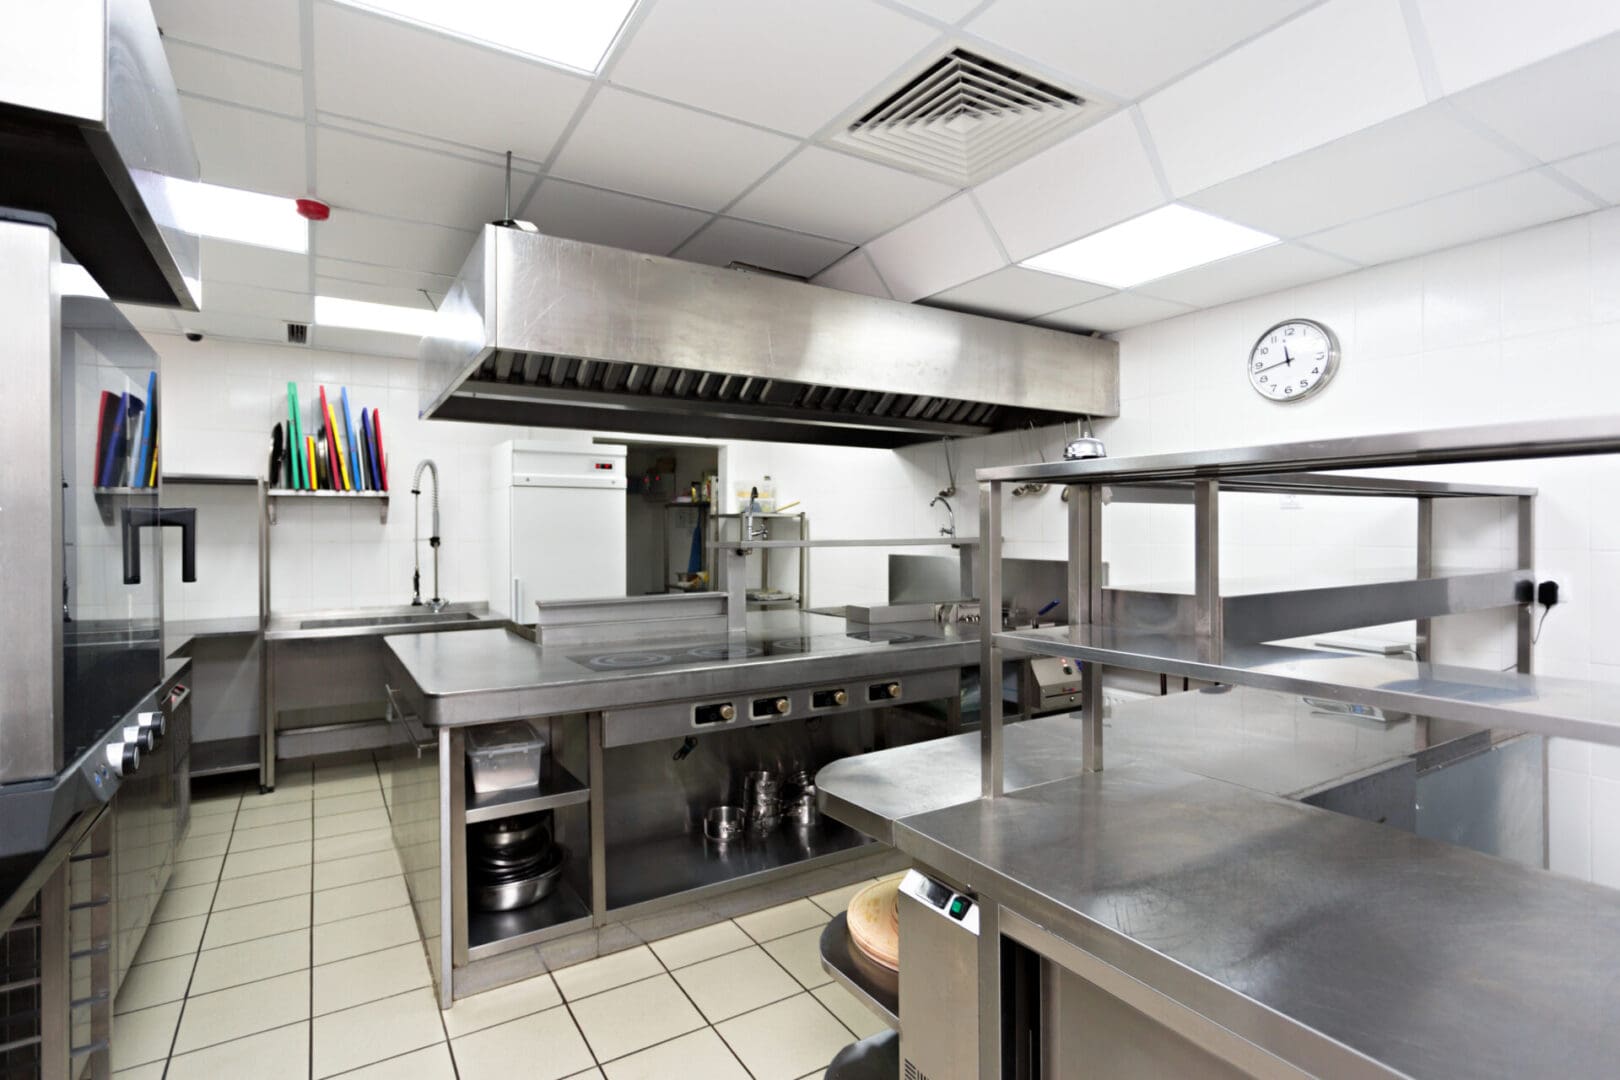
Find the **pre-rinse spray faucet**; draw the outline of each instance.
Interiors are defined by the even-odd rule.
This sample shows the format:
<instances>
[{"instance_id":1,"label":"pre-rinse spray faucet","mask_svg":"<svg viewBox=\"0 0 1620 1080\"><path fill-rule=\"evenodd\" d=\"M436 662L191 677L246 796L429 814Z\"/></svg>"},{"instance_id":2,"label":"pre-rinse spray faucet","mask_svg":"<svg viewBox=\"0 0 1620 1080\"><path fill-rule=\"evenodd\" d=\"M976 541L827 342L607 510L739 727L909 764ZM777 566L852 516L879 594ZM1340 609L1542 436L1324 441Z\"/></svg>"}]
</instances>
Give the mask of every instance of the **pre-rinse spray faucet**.
<instances>
[{"instance_id":1,"label":"pre-rinse spray faucet","mask_svg":"<svg viewBox=\"0 0 1620 1080\"><path fill-rule=\"evenodd\" d=\"M949 516L949 524L940 528L940 536L956 537L956 529L953 509L945 491L940 491L929 504L930 509L937 504L943 504Z\"/></svg>"},{"instance_id":2,"label":"pre-rinse spray faucet","mask_svg":"<svg viewBox=\"0 0 1620 1080\"><path fill-rule=\"evenodd\" d=\"M432 518L432 528L429 542L433 555L433 596L426 604L432 612L440 612L448 603L439 595L439 552L441 541L437 465L432 459L424 459L417 465L412 482L412 494L416 497L414 505L413 552L415 563L413 574L413 606L422 606L424 602L421 597L420 546L420 507L421 481L424 470L431 472L433 485L431 510Z\"/></svg>"}]
</instances>

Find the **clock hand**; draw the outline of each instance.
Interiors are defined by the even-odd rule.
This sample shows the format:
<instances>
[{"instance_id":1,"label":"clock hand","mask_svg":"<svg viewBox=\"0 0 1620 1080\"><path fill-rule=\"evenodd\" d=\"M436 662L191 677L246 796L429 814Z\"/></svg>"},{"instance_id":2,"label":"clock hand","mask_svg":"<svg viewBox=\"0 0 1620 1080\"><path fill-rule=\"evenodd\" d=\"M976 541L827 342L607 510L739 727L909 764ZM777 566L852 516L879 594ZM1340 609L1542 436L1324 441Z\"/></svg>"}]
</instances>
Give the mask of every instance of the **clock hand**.
<instances>
[{"instance_id":1,"label":"clock hand","mask_svg":"<svg viewBox=\"0 0 1620 1080\"><path fill-rule=\"evenodd\" d=\"M1259 374L1285 364L1291 364L1291 357L1286 356L1285 351L1285 358L1275 362L1265 367L1255 370L1254 374Z\"/></svg>"}]
</instances>

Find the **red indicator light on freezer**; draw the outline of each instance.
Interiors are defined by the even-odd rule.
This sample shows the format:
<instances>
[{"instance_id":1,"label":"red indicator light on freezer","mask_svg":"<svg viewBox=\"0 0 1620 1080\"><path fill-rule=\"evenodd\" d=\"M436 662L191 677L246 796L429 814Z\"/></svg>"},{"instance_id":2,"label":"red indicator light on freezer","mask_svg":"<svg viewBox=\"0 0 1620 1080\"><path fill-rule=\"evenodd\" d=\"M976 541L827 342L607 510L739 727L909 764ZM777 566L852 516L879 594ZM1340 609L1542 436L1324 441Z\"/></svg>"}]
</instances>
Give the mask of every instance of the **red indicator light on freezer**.
<instances>
[{"instance_id":1,"label":"red indicator light on freezer","mask_svg":"<svg viewBox=\"0 0 1620 1080\"><path fill-rule=\"evenodd\" d=\"M612 463L604 463L600 462L593 465L594 469L599 470L612 471L614 467Z\"/></svg>"}]
</instances>

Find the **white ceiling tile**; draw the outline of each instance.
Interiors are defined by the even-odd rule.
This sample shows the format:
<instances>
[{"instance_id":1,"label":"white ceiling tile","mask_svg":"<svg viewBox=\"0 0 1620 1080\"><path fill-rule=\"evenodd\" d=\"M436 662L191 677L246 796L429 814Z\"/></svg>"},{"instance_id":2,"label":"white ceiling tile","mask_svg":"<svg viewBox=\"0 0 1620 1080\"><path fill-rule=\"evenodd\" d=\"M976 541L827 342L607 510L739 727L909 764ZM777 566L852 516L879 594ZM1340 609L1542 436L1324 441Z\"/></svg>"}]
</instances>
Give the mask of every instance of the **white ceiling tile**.
<instances>
[{"instance_id":1,"label":"white ceiling tile","mask_svg":"<svg viewBox=\"0 0 1620 1080\"><path fill-rule=\"evenodd\" d=\"M1027 320L1104 296L1111 291L1107 287L1014 266L1010 266L926 298L926 304L998 317Z\"/></svg>"},{"instance_id":2,"label":"white ceiling tile","mask_svg":"<svg viewBox=\"0 0 1620 1080\"><path fill-rule=\"evenodd\" d=\"M199 332L209 336L230 339L286 343L286 320L273 317L232 312L218 312L200 311L192 313L177 313L177 319L185 332Z\"/></svg>"},{"instance_id":3,"label":"white ceiling tile","mask_svg":"<svg viewBox=\"0 0 1620 1080\"><path fill-rule=\"evenodd\" d=\"M1556 167L1557 171L1611 203L1620 203L1620 146L1613 146L1561 162Z\"/></svg>"},{"instance_id":4,"label":"white ceiling tile","mask_svg":"<svg viewBox=\"0 0 1620 1080\"><path fill-rule=\"evenodd\" d=\"M827 287L885 299L891 298L888 290L877 273L866 253L862 250L856 250L812 278L812 283Z\"/></svg>"},{"instance_id":5,"label":"white ceiling tile","mask_svg":"<svg viewBox=\"0 0 1620 1080\"><path fill-rule=\"evenodd\" d=\"M402 307L432 310L434 305L429 302L428 296L414 288L368 283L345 278L316 277L315 295L337 297Z\"/></svg>"},{"instance_id":6,"label":"white ceiling tile","mask_svg":"<svg viewBox=\"0 0 1620 1080\"><path fill-rule=\"evenodd\" d=\"M665 256L712 218L709 213L547 178L524 213L545 232L571 239Z\"/></svg>"},{"instance_id":7,"label":"white ceiling tile","mask_svg":"<svg viewBox=\"0 0 1620 1080\"><path fill-rule=\"evenodd\" d=\"M1620 7L1611 0L1539 0L1535 3L1481 3L1477 0L1415 0L1444 92L1455 92L1574 47L1620 29Z\"/></svg>"},{"instance_id":8,"label":"white ceiling tile","mask_svg":"<svg viewBox=\"0 0 1620 1080\"><path fill-rule=\"evenodd\" d=\"M178 329L175 314L171 309L142 305L119 303L117 307L136 329L148 332L173 332Z\"/></svg>"},{"instance_id":9,"label":"white ceiling tile","mask_svg":"<svg viewBox=\"0 0 1620 1080\"><path fill-rule=\"evenodd\" d=\"M312 241L316 255L452 276L458 274L476 239L475 231L383 218L338 206L333 209L330 220L312 226Z\"/></svg>"},{"instance_id":10,"label":"white ceiling tile","mask_svg":"<svg viewBox=\"0 0 1620 1080\"><path fill-rule=\"evenodd\" d=\"M297 72L168 39L163 43L177 87L183 92L219 99L302 119L304 109L302 77Z\"/></svg>"},{"instance_id":11,"label":"white ceiling tile","mask_svg":"<svg viewBox=\"0 0 1620 1080\"><path fill-rule=\"evenodd\" d=\"M555 175L601 187L716 211L734 199L795 147L791 140L710 115L607 87L598 93L565 144L552 169Z\"/></svg>"},{"instance_id":12,"label":"white ceiling tile","mask_svg":"<svg viewBox=\"0 0 1620 1080\"><path fill-rule=\"evenodd\" d=\"M306 290L308 283L308 255L234 243L204 236L201 241L201 269L205 291L215 282L268 286L272 288L294 291Z\"/></svg>"},{"instance_id":13,"label":"white ceiling tile","mask_svg":"<svg viewBox=\"0 0 1620 1080\"><path fill-rule=\"evenodd\" d=\"M152 6L157 23L165 36L296 69L301 62L299 13L300 0L253 0L249 3L232 3L219 0L153 0Z\"/></svg>"},{"instance_id":14,"label":"white ceiling tile","mask_svg":"<svg viewBox=\"0 0 1620 1080\"><path fill-rule=\"evenodd\" d=\"M1307 238L1311 246L1369 264L1446 248L1592 210L1591 204L1539 170L1515 175L1466 191L1449 194L1418 205L1326 231Z\"/></svg>"},{"instance_id":15,"label":"white ceiling tile","mask_svg":"<svg viewBox=\"0 0 1620 1080\"><path fill-rule=\"evenodd\" d=\"M320 109L496 152L511 151L536 162L548 157L590 85L588 80L558 69L390 19L345 7L318 5L315 18L316 104Z\"/></svg>"},{"instance_id":16,"label":"white ceiling tile","mask_svg":"<svg viewBox=\"0 0 1620 1080\"><path fill-rule=\"evenodd\" d=\"M977 187L975 194L1012 260L1020 261L1156 207L1165 200L1130 111L1120 111Z\"/></svg>"},{"instance_id":17,"label":"white ceiling tile","mask_svg":"<svg viewBox=\"0 0 1620 1080\"><path fill-rule=\"evenodd\" d=\"M981 4L982 0L897 0L904 6L941 21L954 24L966 16Z\"/></svg>"},{"instance_id":18,"label":"white ceiling tile","mask_svg":"<svg viewBox=\"0 0 1620 1080\"><path fill-rule=\"evenodd\" d=\"M1524 170L1523 158L1465 125L1447 103L1436 103L1194 194L1183 201L1236 222L1284 237L1308 234Z\"/></svg>"},{"instance_id":19,"label":"white ceiling tile","mask_svg":"<svg viewBox=\"0 0 1620 1080\"><path fill-rule=\"evenodd\" d=\"M868 94L938 35L932 27L866 0L661 0L649 13L612 64L613 82L687 104L801 136L813 133Z\"/></svg>"},{"instance_id":20,"label":"white ceiling tile","mask_svg":"<svg viewBox=\"0 0 1620 1080\"><path fill-rule=\"evenodd\" d=\"M1456 105L1545 162L1555 161L1620 142L1620 34L1542 62L1455 96Z\"/></svg>"},{"instance_id":21,"label":"white ceiling tile","mask_svg":"<svg viewBox=\"0 0 1620 1080\"><path fill-rule=\"evenodd\" d=\"M1005 263L984 220L965 193L933 209L868 244L866 250L896 300L913 301L983 275Z\"/></svg>"},{"instance_id":22,"label":"white ceiling tile","mask_svg":"<svg viewBox=\"0 0 1620 1080\"><path fill-rule=\"evenodd\" d=\"M1179 197L1340 137L1426 103L1399 0L1331 0L1222 57L1147 99L1141 106L1171 187Z\"/></svg>"},{"instance_id":23,"label":"white ceiling tile","mask_svg":"<svg viewBox=\"0 0 1620 1080\"><path fill-rule=\"evenodd\" d=\"M287 196L301 196L307 192L305 168L305 128L300 121L181 95L182 108L198 155L202 179L210 183Z\"/></svg>"},{"instance_id":24,"label":"white ceiling tile","mask_svg":"<svg viewBox=\"0 0 1620 1080\"><path fill-rule=\"evenodd\" d=\"M205 283L201 310L206 314L222 313L257 316L264 318L308 322L312 317L312 299L305 290L296 292L218 281Z\"/></svg>"},{"instance_id":25,"label":"white ceiling tile","mask_svg":"<svg viewBox=\"0 0 1620 1080\"><path fill-rule=\"evenodd\" d=\"M1236 256L1138 286L1137 291L1160 298L1197 307L1208 307L1318 280L1355 269L1354 265L1342 259L1289 244L1278 244Z\"/></svg>"},{"instance_id":26,"label":"white ceiling tile","mask_svg":"<svg viewBox=\"0 0 1620 1080\"><path fill-rule=\"evenodd\" d=\"M1046 316L1037 321L1040 325L1069 330L1112 332L1184 314L1192 309L1184 305L1132 293L1120 292Z\"/></svg>"},{"instance_id":27,"label":"white ceiling tile","mask_svg":"<svg viewBox=\"0 0 1620 1080\"><path fill-rule=\"evenodd\" d=\"M1132 100L1307 7L1313 0L1149 0L1091 0L1085 3L1054 4L1047 0L1000 0L967 23L964 30L1031 58L1085 84L1100 88L1124 100Z\"/></svg>"},{"instance_id":28,"label":"white ceiling tile","mask_svg":"<svg viewBox=\"0 0 1620 1080\"><path fill-rule=\"evenodd\" d=\"M851 244L810 236L748 221L720 217L675 252L677 258L723 266L735 262L743 262L764 268L807 278L826 268L850 251Z\"/></svg>"},{"instance_id":29,"label":"white ceiling tile","mask_svg":"<svg viewBox=\"0 0 1620 1080\"><path fill-rule=\"evenodd\" d=\"M804 232L862 243L950 196L955 188L821 147L809 145L731 207L731 214Z\"/></svg>"},{"instance_id":30,"label":"white ceiling tile","mask_svg":"<svg viewBox=\"0 0 1620 1080\"><path fill-rule=\"evenodd\" d=\"M326 257L316 257L315 270L318 278L328 278L413 291L424 290L438 294L447 291L454 279L448 276Z\"/></svg>"},{"instance_id":31,"label":"white ceiling tile","mask_svg":"<svg viewBox=\"0 0 1620 1080\"><path fill-rule=\"evenodd\" d=\"M322 199L342 207L471 230L500 217L504 211L503 168L321 126L317 132L317 189ZM513 177L514 191L527 190L534 173L515 169Z\"/></svg>"}]
</instances>

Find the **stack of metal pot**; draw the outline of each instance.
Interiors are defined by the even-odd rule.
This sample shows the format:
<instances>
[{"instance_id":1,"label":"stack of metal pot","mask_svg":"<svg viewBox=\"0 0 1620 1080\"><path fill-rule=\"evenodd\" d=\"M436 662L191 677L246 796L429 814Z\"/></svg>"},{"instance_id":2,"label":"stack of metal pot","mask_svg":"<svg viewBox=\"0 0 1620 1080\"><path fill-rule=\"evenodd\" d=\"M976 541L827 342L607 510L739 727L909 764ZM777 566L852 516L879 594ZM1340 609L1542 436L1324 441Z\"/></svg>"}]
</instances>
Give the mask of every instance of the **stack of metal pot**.
<instances>
[{"instance_id":1,"label":"stack of metal pot","mask_svg":"<svg viewBox=\"0 0 1620 1080\"><path fill-rule=\"evenodd\" d=\"M780 825L782 817L781 776L774 772L759 770L747 773L745 777L743 807L749 832L756 835L772 832Z\"/></svg>"}]
</instances>

